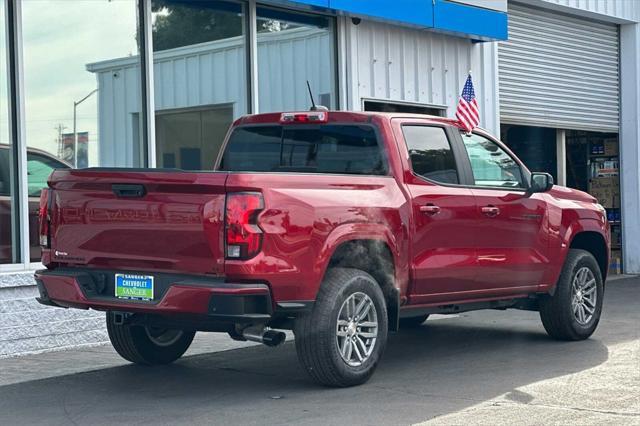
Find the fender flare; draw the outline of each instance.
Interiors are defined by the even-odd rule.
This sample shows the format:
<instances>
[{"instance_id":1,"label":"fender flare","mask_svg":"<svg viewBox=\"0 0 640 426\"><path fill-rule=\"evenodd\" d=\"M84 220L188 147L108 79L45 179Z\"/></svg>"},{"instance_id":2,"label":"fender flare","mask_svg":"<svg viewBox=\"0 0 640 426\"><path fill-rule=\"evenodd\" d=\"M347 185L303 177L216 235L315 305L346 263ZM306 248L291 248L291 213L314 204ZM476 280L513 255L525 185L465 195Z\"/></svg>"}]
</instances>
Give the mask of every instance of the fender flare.
<instances>
[{"instance_id":1,"label":"fender flare","mask_svg":"<svg viewBox=\"0 0 640 426\"><path fill-rule=\"evenodd\" d=\"M557 281L558 280L565 262L567 255L576 236L581 233L588 232L593 232L602 236L608 248L609 244L608 232L606 229L606 225L600 221L594 218L582 218L579 220L574 220L564 229L560 236L560 246L558 249L559 258L563 260L553 272L552 284L548 290L549 294L554 295ZM609 253L605 262L608 264L609 258ZM604 279L606 276L606 269L603 274Z\"/></svg>"},{"instance_id":2,"label":"fender flare","mask_svg":"<svg viewBox=\"0 0 640 426\"><path fill-rule=\"evenodd\" d=\"M395 295L387 299L387 306L389 321L389 327L391 331L397 331L398 327L401 296L405 294L408 284L408 265L403 265L401 261L403 254L407 252L406 239L393 233L386 225L379 223L347 223L338 226L326 237L313 268L316 276L324 277L330 261L338 247L347 242L357 240L376 240L384 243L390 250L394 266L394 274L393 291Z\"/></svg>"}]
</instances>

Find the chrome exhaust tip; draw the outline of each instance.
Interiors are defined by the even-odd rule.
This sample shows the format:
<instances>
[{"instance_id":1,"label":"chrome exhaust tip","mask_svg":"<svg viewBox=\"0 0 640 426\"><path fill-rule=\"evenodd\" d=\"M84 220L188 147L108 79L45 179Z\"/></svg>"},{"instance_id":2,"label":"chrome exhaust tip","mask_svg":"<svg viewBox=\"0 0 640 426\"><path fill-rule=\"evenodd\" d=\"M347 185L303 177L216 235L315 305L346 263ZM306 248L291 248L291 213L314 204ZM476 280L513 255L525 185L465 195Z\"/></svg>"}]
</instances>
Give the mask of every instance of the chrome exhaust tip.
<instances>
[{"instance_id":1,"label":"chrome exhaust tip","mask_svg":"<svg viewBox=\"0 0 640 426\"><path fill-rule=\"evenodd\" d=\"M261 343L267 346L272 347L278 346L284 342L286 338L286 334L281 331L272 330L265 327L252 327L254 326L243 329L241 334L246 340Z\"/></svg>"}]
</instances>

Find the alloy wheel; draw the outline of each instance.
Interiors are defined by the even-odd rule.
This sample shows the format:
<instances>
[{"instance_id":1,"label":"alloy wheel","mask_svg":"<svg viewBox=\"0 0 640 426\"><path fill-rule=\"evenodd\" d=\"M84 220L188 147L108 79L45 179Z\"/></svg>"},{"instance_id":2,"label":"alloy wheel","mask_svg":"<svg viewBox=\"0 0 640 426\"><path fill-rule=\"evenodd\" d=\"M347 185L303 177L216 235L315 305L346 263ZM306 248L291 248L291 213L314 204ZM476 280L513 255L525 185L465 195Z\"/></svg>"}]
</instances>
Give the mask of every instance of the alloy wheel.
<instances>
[{"instance_id":1,"label":"alloy wheel","mask_svg":"<svg viewBox=\"0 0 640 426\"><path fill-rule=\"evenodd\" d=\"M586 267L582 267L577 272L574 277L572 285L572 302L571 300L572 311L577 322L581 325L585 326L589 324L593 317L596 309L597 297L597 283L594 275L590 268Z\"/></svg>"},{"instance_id":2,"label":"alloy wheel","mask_svg":"<svg viewBox=\"0 0 640 426\"><path fill-rule=\"evenodd\" d=\"M338 350L344 362L353 367L361 366L370 356L374 349L378 333L378 327L377 312L374 304L371 298L363 292L356 292L348 297L344 302L341 307L338 315L336 329L336 343Z\"/></svg>"}]
</instances>

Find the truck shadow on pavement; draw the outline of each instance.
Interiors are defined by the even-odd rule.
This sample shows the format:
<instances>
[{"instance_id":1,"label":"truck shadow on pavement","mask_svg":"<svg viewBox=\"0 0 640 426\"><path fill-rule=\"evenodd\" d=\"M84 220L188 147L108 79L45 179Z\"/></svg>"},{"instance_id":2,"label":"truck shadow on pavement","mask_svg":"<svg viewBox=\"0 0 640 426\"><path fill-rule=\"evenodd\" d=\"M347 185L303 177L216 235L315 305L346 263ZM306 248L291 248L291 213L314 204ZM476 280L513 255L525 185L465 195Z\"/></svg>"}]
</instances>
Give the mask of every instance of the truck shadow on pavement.
<instances>
[{"instance_id":1,"label":"truck shadow on pavement","mask_svg":"<svg viewBox=\"0 0 640 426\"><path fill-rule=\"evenodd\" d=\"M259 346L187 357L170 366L160 367L124 366L0 387L0 423L92 424L115 423L276 424L286 423L307 424L409 424L453 412L512 391L523 385L588 369L603 363L608 357L608 348L596 338L581 342L558 342L548 339L534 313L477 312L455 318L429 321L421 327L392 334L384 357L371 381L363 386L347 389L329 389L314 385L297 363L294 344L289 342L275 349ZM527 394L515 392L513 397L527 403Z\"/></svg>"}]
</instances>

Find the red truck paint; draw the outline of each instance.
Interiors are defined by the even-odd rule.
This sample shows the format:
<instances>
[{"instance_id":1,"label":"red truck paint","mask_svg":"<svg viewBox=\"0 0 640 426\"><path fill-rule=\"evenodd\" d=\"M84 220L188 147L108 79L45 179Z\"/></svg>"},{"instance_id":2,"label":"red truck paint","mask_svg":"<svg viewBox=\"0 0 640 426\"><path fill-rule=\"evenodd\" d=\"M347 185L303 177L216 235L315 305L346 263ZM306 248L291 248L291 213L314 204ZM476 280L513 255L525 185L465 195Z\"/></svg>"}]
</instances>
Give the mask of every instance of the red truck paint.
<instances>
[{"instance_id":1,"label":"red truck paint","mask_svg":"<svg viewBox=\"0 0 640 426\"><path fill-rule=\"evenodd\" d=\"M56 170L48 182L53 194L51 210L51 250L43 249L43 262L50 271L78 268L124 270L152 273L177 273L221 279L230 283L266 283L274 309L281 302L314 301L332 255L341 244L353 240L379 240L388 246L394 260L394 280L403 309L517 298L553 290L574 235L588 231L601 235L609 251L609 234L605 214L589 194L556 186L547 193L530 194L507 188L484 189L434 184L413 174L400 126L407 123L459 127L454 120L406 114L328 112L328 123L370 123L376 127L388 157L389 174L380 176L284 173L192 172L116 169ZM172 287L158 303L134 303L111 299L92 300L84 296L72 275L53 276L42 272L35 274L53 303L63 306L137 312L180 313L206 313L208 298L219 290L179 285ZM225 260L224 218L226 193L255 192L263 195L264 207L256 221L263 234L261 251L249 260ZM239 118L231 127L280 122L280 112ZM138 198L117 197L112 191L112 184L145 186L146 196ZM498 207L501 213L494 217L487 207ZM608 259L602 261L604 277Z\"/></svg>"}]
</instances>

